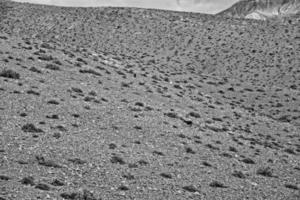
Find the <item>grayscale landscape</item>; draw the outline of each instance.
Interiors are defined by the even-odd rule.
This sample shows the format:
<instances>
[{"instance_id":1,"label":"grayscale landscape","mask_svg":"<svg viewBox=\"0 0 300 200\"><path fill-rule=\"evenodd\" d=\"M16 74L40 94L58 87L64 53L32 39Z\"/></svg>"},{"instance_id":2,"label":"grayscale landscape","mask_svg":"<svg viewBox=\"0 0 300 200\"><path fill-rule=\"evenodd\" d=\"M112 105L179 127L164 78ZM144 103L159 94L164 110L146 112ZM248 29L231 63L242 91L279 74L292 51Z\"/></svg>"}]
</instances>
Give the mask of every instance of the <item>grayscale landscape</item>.
<instances>
[{"instance_id":1,"label":"grayscale landscape","mask_svg":"<svg viewBox=\"0 0 300 200\"><path fill-rule=\"evenodd\" d=\"M187 199L200 200L295 200L300 199L300 28L299 1L276 1L272 4L266 3L271 1L242 1L216 15L127 7L63 7L14 2L6 0L0 1L0 200L34 200L38 199L61 200L183 200ZM282 8L286 12L272 12L278 8Z\"/></svg>"}]
</instances>

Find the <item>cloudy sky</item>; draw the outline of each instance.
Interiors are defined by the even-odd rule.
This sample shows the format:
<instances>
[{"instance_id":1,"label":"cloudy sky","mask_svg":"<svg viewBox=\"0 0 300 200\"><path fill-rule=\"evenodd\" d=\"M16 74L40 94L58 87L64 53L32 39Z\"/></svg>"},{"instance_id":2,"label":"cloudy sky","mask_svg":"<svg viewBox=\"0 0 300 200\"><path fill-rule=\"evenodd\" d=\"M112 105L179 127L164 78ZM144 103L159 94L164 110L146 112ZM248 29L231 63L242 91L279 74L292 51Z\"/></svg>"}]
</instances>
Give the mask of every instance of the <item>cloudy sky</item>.
<instances>
[{"instance_id":1,"label":"cloudy sky","mask_svg":"<svg viewBox=\"0 0 300 200\"><path fill-rule=\"evenodd\" d=\"M56 5L63 6L109 6L132 7L154 8L174 10L181 11L189 11L205 13L209 13L213 14L227 8L239 0L16 0L14 1L25 2Z\"/></svg>"}]
</instances>

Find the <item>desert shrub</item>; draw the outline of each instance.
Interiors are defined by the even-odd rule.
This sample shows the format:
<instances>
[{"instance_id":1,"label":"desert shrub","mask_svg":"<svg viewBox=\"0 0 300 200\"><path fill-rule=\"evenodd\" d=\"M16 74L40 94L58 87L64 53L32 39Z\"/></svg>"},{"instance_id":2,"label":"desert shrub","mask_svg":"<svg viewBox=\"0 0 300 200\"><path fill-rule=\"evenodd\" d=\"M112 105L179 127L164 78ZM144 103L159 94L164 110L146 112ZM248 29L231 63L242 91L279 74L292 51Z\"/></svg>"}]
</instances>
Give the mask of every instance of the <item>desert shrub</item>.
<instances>
[{"instance_id":1,"label":"desert shrub","mask_svg":"<svg viewBox=\"0 0 300 200\"><path fill-rule=\"evenodd\" d=\"M191 185L186 185L188 186L183 186L182 188L187 191L190 192L194 193L198 191L198 190L195 186Z\"/></svg>"},{"instance_id":2,"label":"desert shrub","mask_svg":"<svg viewBox=\"0 0 300 200\"><path fill-rule=\"evenodd\" d=\"M35 127L35 125L31 124L26 124L22 127L22 131L27 132L34 133L38 133L43 132L43 130Z\"/></svg>"},{"instance_id":3,"label":"desert shrub","mask_svg":"<svg viewBox=\"0 0 300 200\"><path fill-rule=\"evenodd\" d=\"M124 163L125 165L125 161L123 160L124 159L118 156L113 156L111 159L111 163L117 164L116 163L123 165Z\"/></svg>"},{"instance_id":4,"label":"desert shrub","mask_svg":"<svg viewBox=\"0 0 300 200\"><path fill-rule=\"evenodd\" d=\"M214 181L210 183L209 186L212 187L222 188L226 188L227 186L226 187L223 183L216 181Z\"/></svg>"},{"instance_id":5,"label":"desert shrub","mask_svg":"<svg viewBox=\"0 0 300 200\"><path fill-rule=\"evenodd\" d=\"M57 59L56 58L53 62L53 63L58 65L62 65L61 61Z\"/></svg>"},{"instance_id":6,"label":"desert shrub","mask_svg":"<svg viewBox=\"0 0 300 200\"><path fill-rule=\"evenodd\" d=\"M24 177L20 182L25 185L31 185L31 186L35 185L34 180L34 178L30 176L31 177Z\"/></svg>"},{"instance_id":7,"label":"desert shrub","mask_svg":"<svg viewBox=\"0 0 300 200\"><path fill-rule=\"evenodd\" d=\"M29 70L33 72L40 73L42 73L40 70L35 67L31 67Z\"/></svg>"},{"instance_id":8,"label":"desert shrub","mask_svg":"<svg viewBox=\"0 0 300 200\"><path fill-rule=\"evenodd\" d=\"M195 118L200 118L201 117L199 113L194 112L190 112L188 115Z\"/></svg>"},{"instance_id":9,"label":"desert shrub","mask_svg":"<svg viewBox=\"0 0 300 200\"><path fill-rule=\"evenodd\" d=\"M52 64L48 64L44 67L47 69L54 70L60 70L60 68L56 65Z\"/></svg>"},{"instance_id":10,"label":"desert shrub","mask_svg":"<svg viewBox=\"0 0 300 200\"><path fill-rule=\"evenodd\" d=\"M20 74L12 70L10 70L4 69L0 74L1 78L2 77L13 79L18 79L20 78Z\"/></svg>"},{"instance_id":11,"label":"desert shrub","mask_svg":"<svg viewBox=\"0 0 300 200\"><path fill-rule=\"evenodd\" d=\"M59 105L59 102L55 100L50 100L47 102L48 104Z\"/></svg>"},{"instance_id":12,"label":"desert shrub","mask_svg":"<svg viewBox=\"0 0 300 200\"><path fill-rule=\"evenodd\" d=\"M98 76L103 76L101 74L92 69L82 69L78 71L81 73L85 73L92 74Z\"/></svg>"},{"instance_id":13,"label":"desert shrub","mask_svg":"<svg viewBox=\"0 0 300 200\"><path fill-rule=\"evenodd\" d=\"M273 172L271 168L269 167L262 167L264 168L260 168L257 170L257 174L263 176L268 177L272 177L273 176Z\"/></svg>"},{"instance_id":14,"label":"desert shrub","mask_svg":"<svg viewBox=\"0 0 300 200\"><path fill-rule=\"evenodd\" d=\"M39 46L42 48L47 49L52 49L51 45L47 43L43 43Z\"/></svg>"},{"instance_id":15,"label":"desert shrub","mask_svg":"<svg viewBox=\"0 0 300 200\"><path fill-rule=\"evenodd\" d=\"M297 190L300 188L296 185L294 184L285 184L285 187L290 189Z\"/></svg>"},{"instance_id":16,"label":"desert shrub","mask_svg":"<svg viewBox=\"0 0 300 200\"><path fill-rule=\"evenodd\" d=\"M243 172L239 171L234 171L232 174L233 176L239 178L243 179L246 178L246 177Z\"/></svg>"},{"instance_id":17,"label":"desert shrub","mask_svg":"<svg viewBox=\"0 0 300 200\"><path fill-rule=\"evenodd\" d=\"M30 94L38 96L40 95L40 93L33 90L29 90L28 89L27 94Z\"/></svg>"},{"instance_id":18,"label":"desert shrub","mask_svg":"<svg viewBox=\"0 0 300 200\"><path fill-rule=\"evenodd\" d=\"M53 57L50 55L42 55L37 58L44 61L49 61L53 60Z\"/></svg>"},{"instance_id":19,"label":"desert shrub","mask_svg":"<svg viewBox=\"0 0 300 200\"><path fill-rule=\"evenodd\" d=\"M91 91L90 93L89 91L89 95L93 96L97 96L97 93L95 91Z\"/></svg>"},{"instance_id":20,"label":"desert shrub","mask_svg":"<svg viewBox=\"0 0 300 200\"><path fill-rule=\"evenodd\" d=\"M88 64L85 60L81 58L80 58L75 59L79 62L83 63L87 65Z\"/></svg>"},{"instance_id":21,"label":"desert shrub","mask_svg":"<svg viewBox=\"0 0 300 200\"><path fill-rule=\"evenodd\" d=\"M255 164L255 161L250 158L245 158L241 160L243 162L247 164Z\"/></svg>"},{"instance_id":22,"label":"desert shrub","mask_svg":"<svg viewBox=\"0 0 300 200\"><path fill-rule=\"evenodd\" d=\"M83 93L83 92L80 88L76 88L72 87L71 89L73 89L71 90L77 93Z\"/></svg>"}]
</instances>

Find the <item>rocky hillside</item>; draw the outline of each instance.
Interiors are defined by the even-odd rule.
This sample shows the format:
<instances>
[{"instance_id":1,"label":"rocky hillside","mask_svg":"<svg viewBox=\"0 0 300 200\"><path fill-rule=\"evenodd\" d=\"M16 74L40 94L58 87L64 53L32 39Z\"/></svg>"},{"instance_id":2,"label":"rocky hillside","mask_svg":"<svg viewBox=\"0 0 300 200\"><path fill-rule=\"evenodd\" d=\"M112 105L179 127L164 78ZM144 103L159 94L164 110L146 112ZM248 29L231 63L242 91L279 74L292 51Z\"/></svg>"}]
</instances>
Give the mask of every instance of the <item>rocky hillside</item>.
<instances>
[{"instance_id":1,"label":"rocky hillside","mask_svg":"<svg viewBox=\"0 0 300 200\"><path fill-rule=\"evenodd\" d=\"M231 7L219 13L218 15L233 17L264 20L271 18L277 18L288 17L296 14L300 12L300 1L298 0L241 0L235 4Z\"/></svg>"},{"instance_id":2,"label":"rocky hillside","mask_svg":"<svg viewBox=\"0 0 300 200\"><path fill-rule=\"evenodd\" d=\"M208 15L130 8L70 8L17 3L0 1L0 6L3 10L0 26L0 200L37 199L77 200L136 199L151 200L168 199L172 200L193 199L233 199L299 199L300 178L300 112L299 25L297 16L285 21L265 21L237 19Z\"/></svg>"}]
</instances>

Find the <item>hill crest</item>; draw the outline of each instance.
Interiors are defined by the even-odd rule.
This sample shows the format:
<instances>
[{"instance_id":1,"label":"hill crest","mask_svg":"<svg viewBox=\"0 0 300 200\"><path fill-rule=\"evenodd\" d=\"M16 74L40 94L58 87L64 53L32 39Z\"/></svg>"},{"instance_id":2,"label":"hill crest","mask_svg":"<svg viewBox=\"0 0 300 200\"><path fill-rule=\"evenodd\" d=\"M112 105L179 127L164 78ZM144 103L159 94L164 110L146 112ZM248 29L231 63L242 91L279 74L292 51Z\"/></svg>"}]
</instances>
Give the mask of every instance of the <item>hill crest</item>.
<instances>
[{"instance_id":1,"label":"hill crest","mask_svg":"<svg viewBox=\"0 0 300 200\"><path fill-rule=\"evenodd\" d=\"M221 15L231 17L243 18L254 19L264 20L272 18L277 18L288 17L296 14L299 13L300 9L300 1L298 0L272 0L274 1L266 0L241 0L229 8L217 14L217 15Z\"/></svg>"}]
</instances>

